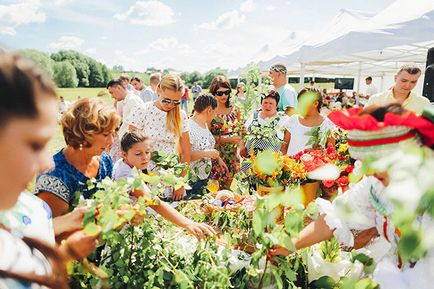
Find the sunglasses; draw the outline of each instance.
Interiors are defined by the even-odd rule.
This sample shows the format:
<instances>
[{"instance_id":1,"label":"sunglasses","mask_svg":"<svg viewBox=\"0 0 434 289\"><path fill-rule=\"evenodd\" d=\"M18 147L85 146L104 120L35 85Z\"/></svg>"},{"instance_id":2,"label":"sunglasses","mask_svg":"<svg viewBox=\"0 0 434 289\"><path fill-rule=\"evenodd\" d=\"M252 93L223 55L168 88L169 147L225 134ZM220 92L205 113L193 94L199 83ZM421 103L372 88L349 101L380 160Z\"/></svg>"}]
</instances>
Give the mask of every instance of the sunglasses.
<instances>
[{"instance_id":1,"label":"sunglasses","mask_svg":"<svg viewBox=\"0 0 434 289\"><path fill-rule=\"evenodd\" d=\"M271 71L269 72L274 71L280 73L286 74L286 72L287 72L285 68L281 67L272 66L269 70Z\"/></svg>"},{"instance_id":2,"label":"sunglasses","mask_svg":"<svg viewBox=\"0 0 434 289\"><path fill-rule=\"evenodd\" d=\"M172 103L174 105L178 105L182 102L179 100L174 100L167 98L163 98L161 101L163 104L168 105Z\"/></svg>"},{"instance_id":3,"label":"sunglasses","mask_svg":"<svg viewBox=\"0 0 434 289\"><path fill-rule=\"evenodd\" d=\"M231 91L232 90L227 90L225 91L216 91L215 94L217 96L230 95Z\"/></svg>"}]
</instances>

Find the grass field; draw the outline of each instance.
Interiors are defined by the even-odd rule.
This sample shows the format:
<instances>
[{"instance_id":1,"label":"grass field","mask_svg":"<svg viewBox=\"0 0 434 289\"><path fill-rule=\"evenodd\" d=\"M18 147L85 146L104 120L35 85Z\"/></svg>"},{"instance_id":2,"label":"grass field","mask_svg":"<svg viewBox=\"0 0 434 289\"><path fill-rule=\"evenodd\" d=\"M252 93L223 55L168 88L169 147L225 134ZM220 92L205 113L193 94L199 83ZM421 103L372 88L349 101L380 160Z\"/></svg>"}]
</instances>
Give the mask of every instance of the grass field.
<instances>
[{"instance_id":1,"label":"grass field","mask_svg":"<svg viewBox=\"0 0 434 289\"><path fill-rule=\"evenodd\" d=\"M90 97L96 97L101 98L104 102L108 104L112 104L113 100L109 93L107 92L106 88L58 88L57 90L58 96L62 96L68 101L73 102L77 100L79 95L81 98ZM65 146L63 135L59 124L55 135L49 143L48 145L50 152L55 153L61 148Z\"/></svg>"},{"instance_id":2,"label":"grass field","mask_svg":"<svg viewBox=\"0 0 434 289\"><path fill-rule=\"evenodd\" d=\"M83 97L100 97L106 102L111 103L112 99L105 87L103 88L57 88L58 96L64 96L65 99L69 101L73 102L78 99L78 96Z\"/></svg>"}]
</instances>

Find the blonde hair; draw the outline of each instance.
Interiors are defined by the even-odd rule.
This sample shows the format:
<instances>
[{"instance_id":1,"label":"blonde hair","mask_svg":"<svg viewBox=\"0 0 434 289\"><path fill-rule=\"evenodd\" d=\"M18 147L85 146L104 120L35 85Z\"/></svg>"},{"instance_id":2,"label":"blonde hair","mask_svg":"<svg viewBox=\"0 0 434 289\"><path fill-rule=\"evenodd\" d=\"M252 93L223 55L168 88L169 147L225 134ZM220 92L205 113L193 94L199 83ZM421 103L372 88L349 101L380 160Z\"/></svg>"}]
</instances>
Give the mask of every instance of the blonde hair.
<instances>
[{"instance_id":1,"label":"blonde hair","mask_svg":"<svg viewBox=\"0 0 434 289\"><path fill-rule=\"evenodd\" d=\"M166 129L177 137L181 137L181 111L179 105L167 112ZM160 82L158 85L159 89L164 91L169 90L175 92L183 92L184 88L181 78L179 76L172 74L167 74L162 77Z\"/></svg>"},{"instance_id":2,"label":"blonde hair","mask_svg":"<svg viewBox=\"0 0 434 289\"><path fill-rule=\"evenodd\" d=\"M102 101L96 98L84 98L74 103L62 116L61 123L66 144L71 146L76 149L80 147L80 145L88 147L92 145L93 136L99 134L115 130L119 125L120 121L120 117L112 107L107 105Z\"/></svg>"}]
</instances>

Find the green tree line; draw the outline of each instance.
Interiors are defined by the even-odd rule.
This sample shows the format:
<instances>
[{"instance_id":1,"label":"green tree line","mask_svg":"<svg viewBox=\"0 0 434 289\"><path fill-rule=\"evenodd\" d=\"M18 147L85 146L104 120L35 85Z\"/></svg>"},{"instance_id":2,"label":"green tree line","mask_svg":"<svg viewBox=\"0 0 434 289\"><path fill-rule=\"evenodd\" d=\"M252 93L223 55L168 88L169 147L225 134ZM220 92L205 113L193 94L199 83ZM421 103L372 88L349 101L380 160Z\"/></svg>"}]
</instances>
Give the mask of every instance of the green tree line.
<instances>
[{"instance_id":1,"label":"green tree line","mask_svg":"<svg viewBox=\"0 0 434 289\"><path fill-rule=\"evenodd\" d=\"M159 72L164 74L174 71L168 68L161 70L151 67L142 72L127 71L120 65L115 65L112 69L90 57L76 51L70 50L62 50L51 54L33 49L23 49L18 52L34 61L51 76L56 83L58 87L64 88L87 87L105 87L110 79L119 77L122 74L126 74L130 77L137 76L141 78L145 84L149 84L149 77L152 73ZM198 83L204 88L208 88L213 78L217 75L227 75L227 70L216 68L205 73L201 73L197 71L189 72L181 72L180 76L185 82L187 86L191 87L194 82Z\"/></svg>"},{"instance_id":2,"label":"green tree line","mask_svg":"<svg viewBox=\"0 0 434 289\"><path fill-rule=\"evenodd\" d=\"M111 73L107 66L99 62L92 58L73 50L62 50L50 55L48 53L30 49L25 49L20 51L20 53L36 62L44 70L51 76L56 83L58 87L64 88L87 87L104 87L106 84L112 77Z\"/></svg>"}]
</instances>

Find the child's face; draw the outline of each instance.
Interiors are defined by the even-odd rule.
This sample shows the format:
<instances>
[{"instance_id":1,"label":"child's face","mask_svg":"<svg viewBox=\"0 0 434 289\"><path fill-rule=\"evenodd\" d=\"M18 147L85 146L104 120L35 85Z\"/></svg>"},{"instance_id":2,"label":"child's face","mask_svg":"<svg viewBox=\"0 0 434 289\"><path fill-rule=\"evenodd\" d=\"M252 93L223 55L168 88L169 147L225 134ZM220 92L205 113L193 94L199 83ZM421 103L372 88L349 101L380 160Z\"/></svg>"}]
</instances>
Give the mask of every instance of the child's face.
<instances>
[{"instance_id":1,"label":"child's face","mask_svg":"<svg viewBox=\"0 0 434 289\"><path fill-rule=\"evenodd\" d=\"M147 140L142 142L134 144L127 152L122 152L122 154L127 164L131 166L135 167L140 170L146 169L151 157L151 148L149 140Z\"/></svg>"}]
</instances>

